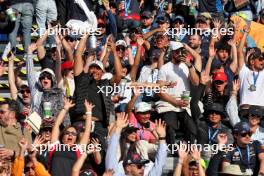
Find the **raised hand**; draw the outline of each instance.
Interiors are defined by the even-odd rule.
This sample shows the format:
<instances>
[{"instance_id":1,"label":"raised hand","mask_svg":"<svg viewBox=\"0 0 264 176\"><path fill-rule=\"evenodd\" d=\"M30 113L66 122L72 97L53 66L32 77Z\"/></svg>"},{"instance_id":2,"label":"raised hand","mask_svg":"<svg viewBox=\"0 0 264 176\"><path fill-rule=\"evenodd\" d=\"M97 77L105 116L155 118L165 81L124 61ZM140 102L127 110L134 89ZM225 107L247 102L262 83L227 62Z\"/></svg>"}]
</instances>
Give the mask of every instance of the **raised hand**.
<instances>
[{"instance_id":1,"label":"raised hand","mask_svg":"<svg viewBox=\"0 0 264 176\"><path fill-rule=\"evenodd\" d=\"M64 98L64 109L68 111L69 109L75 106L75 102L74 104L73 101L67 98Z\"/></svg>"},{"instance_id":2,"label":"raised hand","mask_svg":"<svg viewBox=\"0 0 264 176\"><path fill-rule=\"evenodd\" d=\"M165 122L160 119L159 120L155 120L155 129L159 137L165 137L166 135L166 126Z\"/></svg>"},{"instance_id":3,"label":"raised hand","mask_svg":"<svg viewBox=\"0 0 264 176\"><path fill-rule=\"evenodd\" d=\"M239 91L240 87L240 80L234 80L232 83L232 91L236 93Z\"/></svg>"},{"instance_id":4,"label":"raised hand","mask_svg":"<svg viewBox=\"0 0 264 176\"><path fill-rule=\"evenodd\" d=\"M243 31L246 33L249 33L250 31L250 24L248 24L243 27Z\"/></svg>"},{"instance_id":5,"label":"raised hand","mask_svg":"<svg viewBox=\"0 0 264 176\"><path fill-rule=\"evenodd\" d=\"M92 143L94 148L92 149L94 149L93 152L96 152L96 146L100 145L99 139L97 138L92 138L91 141L91 145Z\"/></svg>"},{"instance_id":6,"label":"raised hand","mask_svg":"<svg viewBox=\"0 0 264 176\"><path fill-rule=\"evenodd\" d=\"M116 129L120 130L120 131L127 126L129 122L128 121L128 114L124 113L126 112L120 112L122 113L117 113L117 118L116 122L115 126L116 124Z\"/></svg>"},{"instance_id":7,"label":"raised hand","mask_svg":"<svg viewBox=\"0 0 264 176\"><path fill-rule=\"evenodd\" d=\"M144 39L140 37L140 38L137 39L137 43L140 47L141 46L144 44Z\"/></svg>"},{"instance_id":8,"label":"raised hand","mask_svg":"<svg viewBox=\"0 0 264 176\"><path fill-rule=\"evenodd\" d=\"M242 19L239 18L235 19L234 24L235 31L236 30L240 29L239 28L239 27L241 20Z\"/></svg>"},{"instance_id":9,"label":"raised hand","mask_svg":"<svg viewBox=\"0 0 264 176\"><path fill-rule=\"evenodd\" d=\"M180 143L178 151L179 159L183 160L182 161L187 158L188 154L187 150L186 152L187 148L186 145L187 147L187 145L181 142Z\"/></svg>"},{"instance_id":10,"label":"raised hand","mask_svg":"<svg viewBox=\"0 0 264 176\"><path fill-rule=\"evenodd\" d=\"M206 71L202 71L201 74L200 79L200 83L204 85L205 85L210 81L210 77L209 74L206 73Z\"/></svg>"},{"instance_id":11,"label":"raised hand","mask_svg":"<svg viewBox=\"0 0 264 176\"><path fill-rule=\"evenodd\" d=\"M28 144L28 140L27 142L26 138L22 137L24 138L21 138L21 139L18 144L19 144L20 149L24 152L27 150Z\"/></svg>"},{"instance_id":12,"label":"raised hand","mask_svg":"<svg viewBox=\"0 0 264 176\"><path fill-rule=\"evenodd\" d=\"M235 39L230 39L228 42L229 45L233 47L236 47L236 43Z\"/></svg>"},{"instance_id":13,"label":"raised hand","mask_svg":"<svg viewBox=\"0 0 264 176\"><path fill-rule=\"evenodd\" d=\"M41 146L41 144L44 144L45 140L45 138L43 136L39 135L35 138L35 139L32 145L37 148Z\"/></svg>"},{"instance_id":14,"label":"raised hand","mask_svg":"<svg viewBox=\"0 0 264 176\"><path fill-rule=\"evenodd\" d=\"M222 144L227 144L228 140L228 139L227 135L223 133L219 133L217 136L217 140L218 144L222 145L220 144L224 145Z\"/></svg>"},{"instance_id":15,"label":"raised hand","mask_svg":"<svg viewBox=\"0 0 264 176\"><path fill-rule=\"evenodd\" d=\"M199 161L201 158L201 153L197 147L198 146L192 146L191 153L191 155L193 158L194 159L197 161Z\"/></svg>"},{"instance_id":16,"label":"raised hand","mask_svg":"<svg viewBox=\"0 0 264 176\"><path fill-rule=\"evenodd\" d=\"M96 106L94 105L93 104L89 102L85 99L84 106L85 104L86 112L92 112L92 109Z\"/></svg>"},{"instance_id":17,"label":"raised hand","mask_svg":"<svg viewBox=\"0 0 264 176\"><path fill-rule=\"evenodd\" d=\"M209 47L209 56L210 58L214 58L216 54L216 48L215 50L214 45L210 46Z\"/></svg>"},{"instance_id":18,"label":"raised hand","mask_svg":"<svg viewBox=\"0 0 264 176\"><path fill-rule=\"evenodd\" d=\"M132 87L133 91L135 97L139 97L141 95L141 91L138 87L134 86L136 87Z\"/></svg>"},{"instance_id":19,"label":"raised hand","mask_svg":"<svg viewBox=\"0 0 264 176\"><path fill-rule=\"evenodd\" d=\"M213 21L214 27L218 29L220 29L222 25L222 24L221 20L217 19L216 19L214 20Z\"/></svg>"},{"instance_id":20,"label":"raised hand","mask_svg":"<svg viewBox=\"0 0 264 176\"><path fill-rule=\"evenodd\" d=\"M28 48L28 54L33 54L33 53L37 48L37 47L36 43L31 43Z\"/></svg>"}]
</instances>

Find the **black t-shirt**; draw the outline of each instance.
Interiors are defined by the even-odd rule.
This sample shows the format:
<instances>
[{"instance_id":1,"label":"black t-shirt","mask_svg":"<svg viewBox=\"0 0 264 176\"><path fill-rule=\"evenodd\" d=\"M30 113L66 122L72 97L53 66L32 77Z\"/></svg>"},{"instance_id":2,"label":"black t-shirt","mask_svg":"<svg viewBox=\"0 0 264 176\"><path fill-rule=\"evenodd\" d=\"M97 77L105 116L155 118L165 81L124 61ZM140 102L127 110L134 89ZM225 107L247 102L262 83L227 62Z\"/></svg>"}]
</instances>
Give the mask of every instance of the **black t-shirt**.
<instances>
[{"instance_id":1,"label":"black t-shirt","mask_svg":"<svg viewBox=\"0 0 264 176\"><path fill-rule=\"evenodd\" d=\"M86 112L84 105L84 103L85 99L95 105L95 106L92 111L92 116L95 117L101 121L105 120L106 114L106 110L102 93L104 93L98 88L100 87L102 82L108 80L101 80L97 83L90 74L82 72L79 76L75 76L75 91L74 96L76 101L75 114L82 115Z\"/></svg>"},{"instance_id":2,"label":"black t-shirt","mask_svg":"<svg viewBox=\"0 0 264 176\"><path fill-rule=\"evenodd\" d=\"M72 168L75 163L77 159L77 155L76 151L69 151L65 150L67 151L55 151L52 156L51 165L50 163L51 171L51 175L54 176L71 176L72 170Z\"/></svg>"},{"instance_id":3,"label":"black t-shirt","mask_svg":"<svg viewBox=\"0 0 264 176\"><path fill-rule=\"evenodd\" d=\"M245 148L239 147L239 150L236 146L233 151L228 152L224 161L228 162L232 164L235 164L240 166L242 172L244 172L247 170L245 169L250 169L254 172L254 176L258 174L260 165L260 162L257 155L264 152L262 148L261 150L261 146L260 142L256 141L252 141L254 142L248 145L249 151L250 161L248 164L248 150L246 146ZM239 153L241 152L241 154ZM241 156L242 154L242 158ZM239 151L240 149L240 152Z\"/></svg>"}]
</instances>

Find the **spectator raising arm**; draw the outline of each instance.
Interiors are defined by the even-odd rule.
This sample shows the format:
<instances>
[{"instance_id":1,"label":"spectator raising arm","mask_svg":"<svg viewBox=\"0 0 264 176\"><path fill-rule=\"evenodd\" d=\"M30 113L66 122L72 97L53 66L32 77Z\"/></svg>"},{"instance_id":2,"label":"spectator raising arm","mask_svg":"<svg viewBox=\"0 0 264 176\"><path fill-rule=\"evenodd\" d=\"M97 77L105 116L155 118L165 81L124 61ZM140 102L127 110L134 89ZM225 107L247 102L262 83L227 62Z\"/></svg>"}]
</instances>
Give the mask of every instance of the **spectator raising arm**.
<instances>
[{"instance_id":1,"label":"spectator raising arm","mask_svg":"<svg viewBox=\"0 0 264 176\"><path fill-rule=\"evenodd\" d=\"M183 44L184 48L193 56L194 60L194 66L197 71L201 72L202 68L202 62L200 54L199 54L193 49L188 45L184 43Z\"/></svg>"},{"instance_id":2,"label":"spectator raising arm","mask_svg":"<svg viewBox=\"0 0 264 176\"><path fill-rule=\"evenodd\" d=\"M183 143L180 143L179 150L178 148L178 153L179 157L178 162L174 171L174 172L173 176L181 176L182 171L183 167L181 166L183 166L183 162L187 159L188 153L186 150L186 148L185 148Z\"/></svg>"},{"instance_id":3,"label":"spectator raising arm","mask_svg":"<svg viewBox=\"0 0 264 176\"><path fill-rule=\"evenodd\" d=\"M74 76L76 76L80 75L83 71L84 63L82 57L82 55L84 51L86 45L87 37L88 39L88 34L84 34L81 38L80 42L79 42L75 56L74 69Z\"/></svg>"},{"instance_id":4,"label":"spectator raising arm","mask_svg":"<svg viewBox=\"0 0 264 176\"><path fill-rule=\"evenodd\" d=\"M238 50L238 71L240 71L244 65L245 63L245 55L243 50L245 45L247 36L250 30L250 26L249 25L245 25L247 26L244 26L244 33L239 45Z\"/></svg>"},{"instance_id":5,"label":"spectator raising arm","mask_svg":"<svg viewBox=\"0 0 264 176\"><path fill-rule=\"evenodd\" d=\"M232 39L228 41L228 44L231 46L232 50L231 49L232 57L231 55L232 59L232 64L231 62L230 67L231 71L235 74L236 73L238 68L237 53L236 41L233 39Z\"/></svg>"},{"instance_id":6,"label":"spectator raising arm","mask_svg":"<svg viewBox=\"0 0 264 176\"><path fill-rule=\"evenodd\" d=\"M142 38L138 38L137 41L137 50L134 63L132 66L130 73L131 79L132 81L136 81L136 77L138 69L140 63L140 59L142 54L142 49L141 49L144 42L144 39Z\"/></svg>"},{"instance_id":7,"label":"spectator raising arm","mask_svg":"<svg viewBox=\"0 0 264 176\"><path fill-rule=\"evenodd\" d=\"M75 163L72 169L72 176L79 176L81 168L82 168L83 164L85 161L87 157L87 153L85 151L81 156Z\"/></svg>"},{"instance_id":8,"label":"spectator raising arm","mask_svg":"<svg viewBox=\"0 0 264 176\"><path fill-rule=\"evenodd\" d=\"M59 113L54 124L53 129L52 127L51 140L51 144L52 144L58 141L59 139L60 130L59 128L62 123L64 120L64 119L70 108L74 107L75 105L72 101L66 98L64 98L64 106L63 108Z\"/></svg>"},{"instance_id":9,"label":"spectator raising arm","mask_svg":"<svg viewBox=\"0 0 264 176\"><path fill-rule=\"evenodd\" d=\"M10 91L11 97L13 100L17 100L18 92L18 90L15 83L14 65L14 59L15 57L12 53L11 56L7 59L9 60L8 71L8 80Z\"/></svg>"},{"instance_id":10,"label":"spectator raising arm","mask_svg":"<svg viewBox=\"0 0 264 176\"><path fill-rule=\"evenodd\" d=\"M213 38L212 38L210 42L209 49L209 56L206 64L205 71L207 75L210 75L211 70L211 66L216 54L215 44L215 40L217 39Z\"/></svg>"}]
</instances>

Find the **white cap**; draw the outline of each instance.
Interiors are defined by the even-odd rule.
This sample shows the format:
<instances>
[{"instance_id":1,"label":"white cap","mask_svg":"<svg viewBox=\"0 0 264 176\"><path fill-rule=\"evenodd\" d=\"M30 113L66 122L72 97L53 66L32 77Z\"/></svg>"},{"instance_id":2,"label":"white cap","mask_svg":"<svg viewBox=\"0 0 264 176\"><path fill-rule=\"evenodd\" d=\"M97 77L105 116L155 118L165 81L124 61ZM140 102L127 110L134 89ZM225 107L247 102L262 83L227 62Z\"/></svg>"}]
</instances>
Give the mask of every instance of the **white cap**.
<instances>
[{"instance_id":1,"label":"white cap","mask_svg":"<svg viewBox=\"0 0 264 176\"><path fill-rule=\"evenodd\" d=\"M93 64L94 65L98 66L101 70L105 71L104 66L102 62L98 60L95 60L91 62L89 66L90 68Z\"/></svg>"},{"instance_id":2,"label":"white cap","mask_svg":"<svg viewBox=\"0 0 264 176\"><path fill-rule=\"evenodd\" d=\"M142 102L138 103L135 107L135 113L142 112L146 112L151 110L151 104L149 104L145 102Z\"/></svg>"},{"instance_id":3,"label":"white cap","mask_svg":"<svg viewBox=\"0 0 264 176\"><path fill-rule=\"evenodd\" d=\"M181 48L184 47L182 43L181 42L171 41L170 42L170 50L176 50Z\"/></svg>"},{"instance_id":4,"label":"white cap","mask_svg":"<svg viewBox=\"0 0 264 176\"><path fill-rule=\"evenodd\" d=\"M119 40L116 42L116 46L120 46L121 45L125 47L127 47L126 42L123 40Z\"/></svg>"}]
</instances>

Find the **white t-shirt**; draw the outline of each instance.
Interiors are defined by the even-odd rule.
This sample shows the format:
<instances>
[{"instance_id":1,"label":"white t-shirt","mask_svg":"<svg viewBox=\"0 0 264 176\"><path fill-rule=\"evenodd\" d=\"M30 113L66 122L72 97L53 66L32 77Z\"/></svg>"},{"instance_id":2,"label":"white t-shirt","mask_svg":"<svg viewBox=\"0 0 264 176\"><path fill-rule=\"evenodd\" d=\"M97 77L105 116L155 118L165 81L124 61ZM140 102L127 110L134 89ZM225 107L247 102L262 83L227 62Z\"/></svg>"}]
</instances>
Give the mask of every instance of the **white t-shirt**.
<instances>
[{"instance_id":1,"label":"white t-shirt","mask_svg":"<svg viewBox=\"0 0 264 176\"><path fill-rule=\"evenodd\" d=\"M241 82L240 89L240 105L245 104L261 106L264 106L264 100L263 102L264 94L264 89L263 91L264 85L264 72L263 70L259 72L259 76L256 82L256 91L253 91L249 90L249 87L254 84L253 77L253 71L249 69L245 64L240 71L239 74L239 78ZM256 74L257 76L258 72L255 72L255 76Z\"/></svg>"},{"instance_id":2,"label":"white t-shirt","mask_svg":"<svg viewBox=\"0 0 264 176\"><path fill-rule=\"evenodd\" d=\"M189 70L185 63L181 63L178 65L176 65L171 62L166 63L168 64L163 65L159 71L158 78L158 80L172 82L176 82L176 86L172 88L167 88L167 92L168 94L173 96L174 97L178 97L180 98L183 91L190 91L190 81L188 77L189 75Z\"/></svg>"},{"instance_id":3,"label":"white t-shirt","mask_svg":"<svg viewBox=\"0 0 264 176\"><path fill-rule=\"evenodd\" d=\"M144 65L141 71L140 74L138 81L139 82L145 82L152 83L156 83L158 75L158 69L151 69L151 66L149 65L145 66Z\"/></svg>"}]
</instances>

